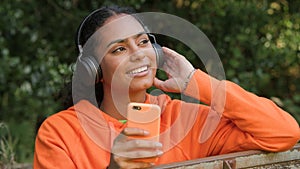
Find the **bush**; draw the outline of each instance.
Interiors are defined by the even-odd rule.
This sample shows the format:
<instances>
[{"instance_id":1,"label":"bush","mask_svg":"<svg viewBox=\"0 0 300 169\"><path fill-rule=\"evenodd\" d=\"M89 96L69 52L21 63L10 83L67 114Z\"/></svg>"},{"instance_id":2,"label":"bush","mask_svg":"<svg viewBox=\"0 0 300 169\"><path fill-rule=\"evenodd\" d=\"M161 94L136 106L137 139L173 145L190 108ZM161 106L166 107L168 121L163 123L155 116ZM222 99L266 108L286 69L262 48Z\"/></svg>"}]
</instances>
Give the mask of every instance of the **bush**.
<instances>
[{"instance_id":1,"label":"bush","mask_svg":"<svg viewBox=\"0 0 300 169\"><path fill-rule=\"evenodd\" d=\"M9 126L11 133L11 139L4 142L6 150L13 151L13 161L23 162L32 161L36 125L38 121L56 112L61 108L55 97L57 92L72 73L72 66L78 55L73 42L77 27L82 18L93 9L105 4L117 4L134 6L138 11L154 11L170 13L186 19L200 28L212 42L218 52L223 63L227 79L237 83L246 89L262 96L273 99L276 103L288 111L300 122L300 49L299 42L300 36L299 32L300 15L298 11L300 7L300 1L240 1L230 0L226 1L220 0L211 1L207 0L198 1L186 0L161 1L151 0L117 0L111 1L105 0L101 2L93 0L81 1L65 0L65 1L1 0L0 5L0 12L3 16L0 20L0 45L1 49L0 56L1 60L0 65L2 73L0 75L0 121L4 122ZM197 68L200 64L197 58L189 57L192 52L177 43L165 43L187 56ZM9 144L14 146L10 149Z\"/></svg>"}]
</instances>

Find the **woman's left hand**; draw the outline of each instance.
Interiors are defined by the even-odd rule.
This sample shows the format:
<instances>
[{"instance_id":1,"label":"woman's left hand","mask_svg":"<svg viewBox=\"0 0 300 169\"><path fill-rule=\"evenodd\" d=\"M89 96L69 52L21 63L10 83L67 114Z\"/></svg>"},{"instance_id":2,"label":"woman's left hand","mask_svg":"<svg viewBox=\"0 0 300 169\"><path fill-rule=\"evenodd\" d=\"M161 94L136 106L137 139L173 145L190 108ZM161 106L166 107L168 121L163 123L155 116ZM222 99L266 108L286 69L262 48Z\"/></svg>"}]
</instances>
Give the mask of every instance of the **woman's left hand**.
<instances>
[{"instance_id":1,"label":"woman's left hand","mask_svg":"<svg viewBox=\"0 0 300 169\"><path fill-rule=\"evenodd\" d=\"M165 56L164 61L163 70L167 73L169 78L165 81L160 80L156 78L154 80L154 86L164 91L169 92L179 93L184 91L186 87L186 86L190 79L195 69L194 68L190 62L183 56L173 50L170 49L166 47L163 47L163 51Z\"/></svg>"},{"instance_id":2,"label":"woman's left hand","mask_svg":"<svg viewBox=\"0 0 300 169\"><path fill-rule=\"evenodd\" d=\"M143 139L131 138L129 137L141 137L149 135L149 132L139 128L132 128L126 127L123 131L114 141L114 143L112 147L112 155L110 164L110 168L116 167L116 165L121 168L123 169L140 168L148 168L153 167L154 163L150 162L157 158L163 154L162 148L162 144L158 142L150 140ZM149 161L148 162L147 158L154 159ZM144 158L145 158L144 160L140 160Z\"/></svg>"}]
</instances>

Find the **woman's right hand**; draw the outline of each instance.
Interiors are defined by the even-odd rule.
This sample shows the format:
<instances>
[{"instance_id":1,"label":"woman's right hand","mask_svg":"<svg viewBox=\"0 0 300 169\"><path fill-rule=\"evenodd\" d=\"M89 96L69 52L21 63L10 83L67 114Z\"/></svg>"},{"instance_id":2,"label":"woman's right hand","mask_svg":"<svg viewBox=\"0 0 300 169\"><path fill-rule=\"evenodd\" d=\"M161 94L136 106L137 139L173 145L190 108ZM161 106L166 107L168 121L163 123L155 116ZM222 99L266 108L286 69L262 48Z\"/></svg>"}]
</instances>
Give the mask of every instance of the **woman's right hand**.
<instances>
[{"instance_id":1,"label":"woman's right hand","mask_svg":"<svg viewBox=\"0 0 300 169\"><path fill-rule=\"evenodd\" d=\"M130 138L130 136L146 136L150 133L147 133L149 132L142 129L136 128L132 128L126 127L123 131L115 140L112 148L112 152L113 158L110 160L114 160L120 168L128 169L135 168L148 168L153 166L154 164L152 162L142 161L139 159L144 158L153 158L161 156L163 153L162 148L162 144L158 142L149 140L142 139Z\"/></svg>"}]
</instances>

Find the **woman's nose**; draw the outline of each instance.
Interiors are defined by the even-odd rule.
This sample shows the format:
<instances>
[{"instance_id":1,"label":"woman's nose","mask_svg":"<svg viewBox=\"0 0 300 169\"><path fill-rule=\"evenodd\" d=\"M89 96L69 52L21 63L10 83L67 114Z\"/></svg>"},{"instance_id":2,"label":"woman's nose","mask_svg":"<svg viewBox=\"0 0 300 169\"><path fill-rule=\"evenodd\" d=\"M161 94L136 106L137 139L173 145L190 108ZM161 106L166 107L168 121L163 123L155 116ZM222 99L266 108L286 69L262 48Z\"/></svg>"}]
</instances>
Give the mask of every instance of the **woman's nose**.
<instances>
[{"instance_id":1,"label":"woman's nose","mask_svg":"<svg viewBox=\"0 0 300 169\"><path fill-rule=\"evenodd\" d=\"M141 48L136 44L132 44L134 45L131 45L131 51L132 51L130 55L130 60L133 61L140 60L144 58L145 56L145 49Z\"/></svg>"}]
</instances>

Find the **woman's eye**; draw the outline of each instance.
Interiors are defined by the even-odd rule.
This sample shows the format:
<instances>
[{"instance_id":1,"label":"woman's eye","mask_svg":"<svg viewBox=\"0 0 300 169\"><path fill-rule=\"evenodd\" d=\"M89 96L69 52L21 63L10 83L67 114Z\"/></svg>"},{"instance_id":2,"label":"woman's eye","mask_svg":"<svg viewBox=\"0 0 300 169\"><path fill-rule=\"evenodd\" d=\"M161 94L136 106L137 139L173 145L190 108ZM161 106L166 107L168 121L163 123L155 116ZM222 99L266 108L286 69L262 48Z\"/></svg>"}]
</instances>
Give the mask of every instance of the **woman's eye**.
<instances>
[{"instance_id":1,"label":"woman's eye","mask_svg":"<svg viewBox=\"0 0 300 169\"><path fill-rule=\"evenodd\" d=\"M150 41L147 39L142 40L140 41L140 45L143 45L148 43Z\"/></svg>"},{"instance_id":2,"label":"woman's eye","mask_svg":"<svg viewBox=\"0 0 300 169\"><path fill-rule=\"evenodd\" d=\"M119 47L115 49L112 51L113 54L119 52L126 50L124 47Z\"/></svg>"}]
</instances>

